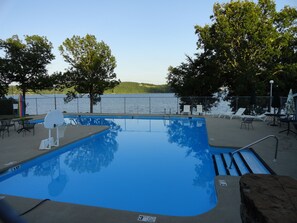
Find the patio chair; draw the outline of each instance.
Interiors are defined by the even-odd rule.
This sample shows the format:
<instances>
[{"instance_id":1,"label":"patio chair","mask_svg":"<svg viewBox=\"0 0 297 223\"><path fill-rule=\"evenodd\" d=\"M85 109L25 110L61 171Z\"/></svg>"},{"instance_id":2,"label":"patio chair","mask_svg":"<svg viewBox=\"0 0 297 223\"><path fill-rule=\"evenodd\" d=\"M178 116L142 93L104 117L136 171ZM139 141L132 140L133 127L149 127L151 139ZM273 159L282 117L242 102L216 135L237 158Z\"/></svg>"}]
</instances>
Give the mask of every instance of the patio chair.
<instances>
[{"instance_id":1,"label":"patio chair","mask_svg":"<svg viewBox=\"0 0 297 223\"><path fill-rule=\"evenodd\" d=\"M29 131L32 130L34 136L35 134L35 127L36 123L32 123L28 121L24 123L24 128Z\"/></svg>"},{"instance_id":2,"label":"patio chair","mask_svg":"<svg viewBox=\"0 0 297 223\"><path fill-rule=\"evenodd\" d=\"M0 125L0 134L3 140L4 136L4 133L7 132L9 137L9 131L7 126L6 125L2 125L2 122Z\"/></svg>"},{"instance_id":3,"label":"patio chair","mask_svg":"<svg viewBox=\"0 0 297 223\"><path fill-rule=\"evenodd\" d=\"M253 124L252 125L254 118L249 117L245 117L242 119L241 126L240 128L244 127L243 126L249 130L249 126L253 127L251 128L254 129Z\"/></svg>"},{"instance_id":4,"label":"patio chair","mask_svg":"<svg viewBox=\"0 0 297 223\"><path fill-rule=\"evenodd\" d=\"M295 130L297 130L297 122L293 122L293 127L294 125Z\"/></svg>"},{"instance_id":5,"label":"patio chair","mask_svg":"<svg viewBox=\"0 0 297 223\"><path fill-rule=\"evenodd\" d=\"M242 118L243 116L244 111L245 113L246 108L239 108L235 114L227 115L225 115L225 117L228 116L230 117L230 120L234 118Z\"/></svg>"},{"instance_id":6,"label":"patio chair","mask_svg":"<svg viewBox=\"0 0 297 223\"><path fill-rule=\"evenodd\" d=\"M182 114L190 114L191 112L190 105L183 105L183 109Z\"/></svg>"},{"instance_id":7,"label":"patio chair","mask_svg":"<svg viewBox=\"0 0 297 223\"><path fill-rule=\"evenodd\" d=\"M16 130L15 123L11 121L13 120L11 119L3 119L2 121L1 119L1 124L7 127L7 128L9 132L9 128L13 126L14 126L14 130Z\"/></svg>"}]
</instances>

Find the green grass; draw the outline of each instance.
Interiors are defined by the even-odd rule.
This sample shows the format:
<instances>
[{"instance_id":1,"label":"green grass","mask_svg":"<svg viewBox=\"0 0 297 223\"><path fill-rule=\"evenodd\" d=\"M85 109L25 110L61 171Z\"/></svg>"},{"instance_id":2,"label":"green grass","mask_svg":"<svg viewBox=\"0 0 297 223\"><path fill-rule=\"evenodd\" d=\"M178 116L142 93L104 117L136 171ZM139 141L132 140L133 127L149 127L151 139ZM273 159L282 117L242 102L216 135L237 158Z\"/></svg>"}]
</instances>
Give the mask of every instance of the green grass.
<instances>
[{"instance_id":1,"label":"green grass","mask_svg":"<svg viewBox=\"0 0 297 223\"><path fill-rule=\"evenodd\" d=\"M130 82L123 82L121 83L113 89L108 90L103 93L108 94L130 94L149 93L169 93L170 91L168 85L157 85L144 83Z\"/></svg>"}]
</instances>

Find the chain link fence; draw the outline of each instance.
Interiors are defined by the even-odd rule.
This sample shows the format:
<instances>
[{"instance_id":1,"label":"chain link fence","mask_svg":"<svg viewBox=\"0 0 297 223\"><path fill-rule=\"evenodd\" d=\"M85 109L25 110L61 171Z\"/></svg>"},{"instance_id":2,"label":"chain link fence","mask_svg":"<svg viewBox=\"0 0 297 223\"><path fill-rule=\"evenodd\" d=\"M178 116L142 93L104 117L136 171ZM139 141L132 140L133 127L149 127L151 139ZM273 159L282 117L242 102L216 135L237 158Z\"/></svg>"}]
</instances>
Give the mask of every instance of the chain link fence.
<instances>
[{"instance_id":1,"label":"chain link fence","mask_svg":"<svg viewBox=\"0 0 297 223\"><path fill-rule=\"evenodd\" d=\"M100 102L93 106L93 113L130 114L181 114L184 105L190 105L193 112L198 104L203 105L204 112L207 114L216 114L231 111L235 111L239 108L242 107L246 108L246 114L261 114L272 109L270 105L272 99L268 96L260 96L254 97L252 101L250 96L243 96L231 97L226 100L220 97L216 98L206 97L198 97L192 96L179 98L172 94L152 94L144 95L142 94L138 95L103 95ZM31 115L36 115L45 114L50 111L56 109L66 113L86 113L90 111L90 103L88 97L84 97L75 99L68 103L64 103L64 95L28 95L26 98L26 114ZM287 97L280 97L280 109L284 109ZM18 97L14 95L15 103L17 103Z\"/></svg>"}]
</instances>

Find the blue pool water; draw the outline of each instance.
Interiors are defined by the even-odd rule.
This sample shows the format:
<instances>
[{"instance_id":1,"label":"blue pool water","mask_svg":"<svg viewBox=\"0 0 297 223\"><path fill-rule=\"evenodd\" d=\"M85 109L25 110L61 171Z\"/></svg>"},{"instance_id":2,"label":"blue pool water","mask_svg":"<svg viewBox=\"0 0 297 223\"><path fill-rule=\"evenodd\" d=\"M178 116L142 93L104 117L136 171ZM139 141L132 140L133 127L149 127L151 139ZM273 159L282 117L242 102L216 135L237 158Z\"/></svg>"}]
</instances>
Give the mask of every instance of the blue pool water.
<instances>
[{"instance_id":1,"label":"blue pool water","mask_svg":"<svg viewBox=\"0 0 297 223\"><path fill-rule=\"evenodd\" d=\"M193 216L206 212L215 207L217 200L214 185L215 174L208 143L205 120L201 118L190 119L182 118L161 119L157 118L150 119L146 118L119 118L82 117L78 118L66 118L67 123L90 125L108 125L111 129L84 139L22 165L0 176L0 194L5 194L32 198L43 199L123 210L174 216Z\"/></svg>"}]
</instances>

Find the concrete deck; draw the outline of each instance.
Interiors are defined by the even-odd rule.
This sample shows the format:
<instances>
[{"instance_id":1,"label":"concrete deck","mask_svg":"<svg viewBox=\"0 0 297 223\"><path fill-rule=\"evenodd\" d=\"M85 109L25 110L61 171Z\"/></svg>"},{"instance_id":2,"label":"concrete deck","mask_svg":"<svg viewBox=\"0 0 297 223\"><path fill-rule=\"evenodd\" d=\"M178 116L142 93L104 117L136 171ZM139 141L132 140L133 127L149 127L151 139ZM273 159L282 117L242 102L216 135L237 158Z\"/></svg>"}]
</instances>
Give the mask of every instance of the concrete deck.
<instances>
[{"instance_id":1,"label":"concrete deck","mask_svg":"<svg viewBox=\"0 0 297 223\"><path fill-rule=\"evenodd\" d=\"M0 136L0 154L1 152L0 161L0 173L4 171L11 166L28 160L59 148L53 146L51 150L38 150L42 139L48 138L49 133L47 129L44 128L42 124L35 124L35 133L33 136L33 132L27 132L19 134L11 128L10 131L9 138L6 133L3 139ZM67 126L66 128L65 137L60 139L60 147L66 145L70 143L107 129L107 126L74 126ZM52 135L55 136L56 132L52 130Z\"/></svg>"},{"instance_id":2,"label":"concrete deck","mask_svg":"<svg viewBox=\"0 0 297 223\"><path fill-rule=\"evenodd\" d=\"M239 181L240 177L218 176L215 180L218 199L218 203L216 207L207 213L197 216L189 217L174 217L123 211L64 203L51 201L47 201L22 217L26 222L83 222L126 223L141 222L137 220L139 215L157 216L156 222L169 223L200 223L198 222L209 223L213 222L220 223L236 223L241 222L240 215L240 204ZM253 122L254 130L240 129L240 120L236 119L232 120L226 119L216 118L205 116L208 130L209 143L214 146L237 147L241 147L268 135L276 135L279 139L279 145L278 158L276 162L273 161L275 149L275 139L271 138L252 147L278 175L283 175L290 176L297 179L297 136L294 134L278 133L287 126L277 127L273 127L264 122ZM10 137L0 138L0 171L15 165L16 162L22 162L43 154L48 151L42 151L38 150L41 139L47 138L48 132L40 125L36 125L36 133L34 137L31 133L24 136L12 131ZM69 126L65 133L65 137L61 139L60 144L62 146L90 135L106 129L106 127L94 126ZM17 213L22 213L37 204L39 200L2 195L2 201L4 201L14 208ZM227 183L226 187L219 185L219 180L224 179Z\"/></svg>"}]
</instances>

